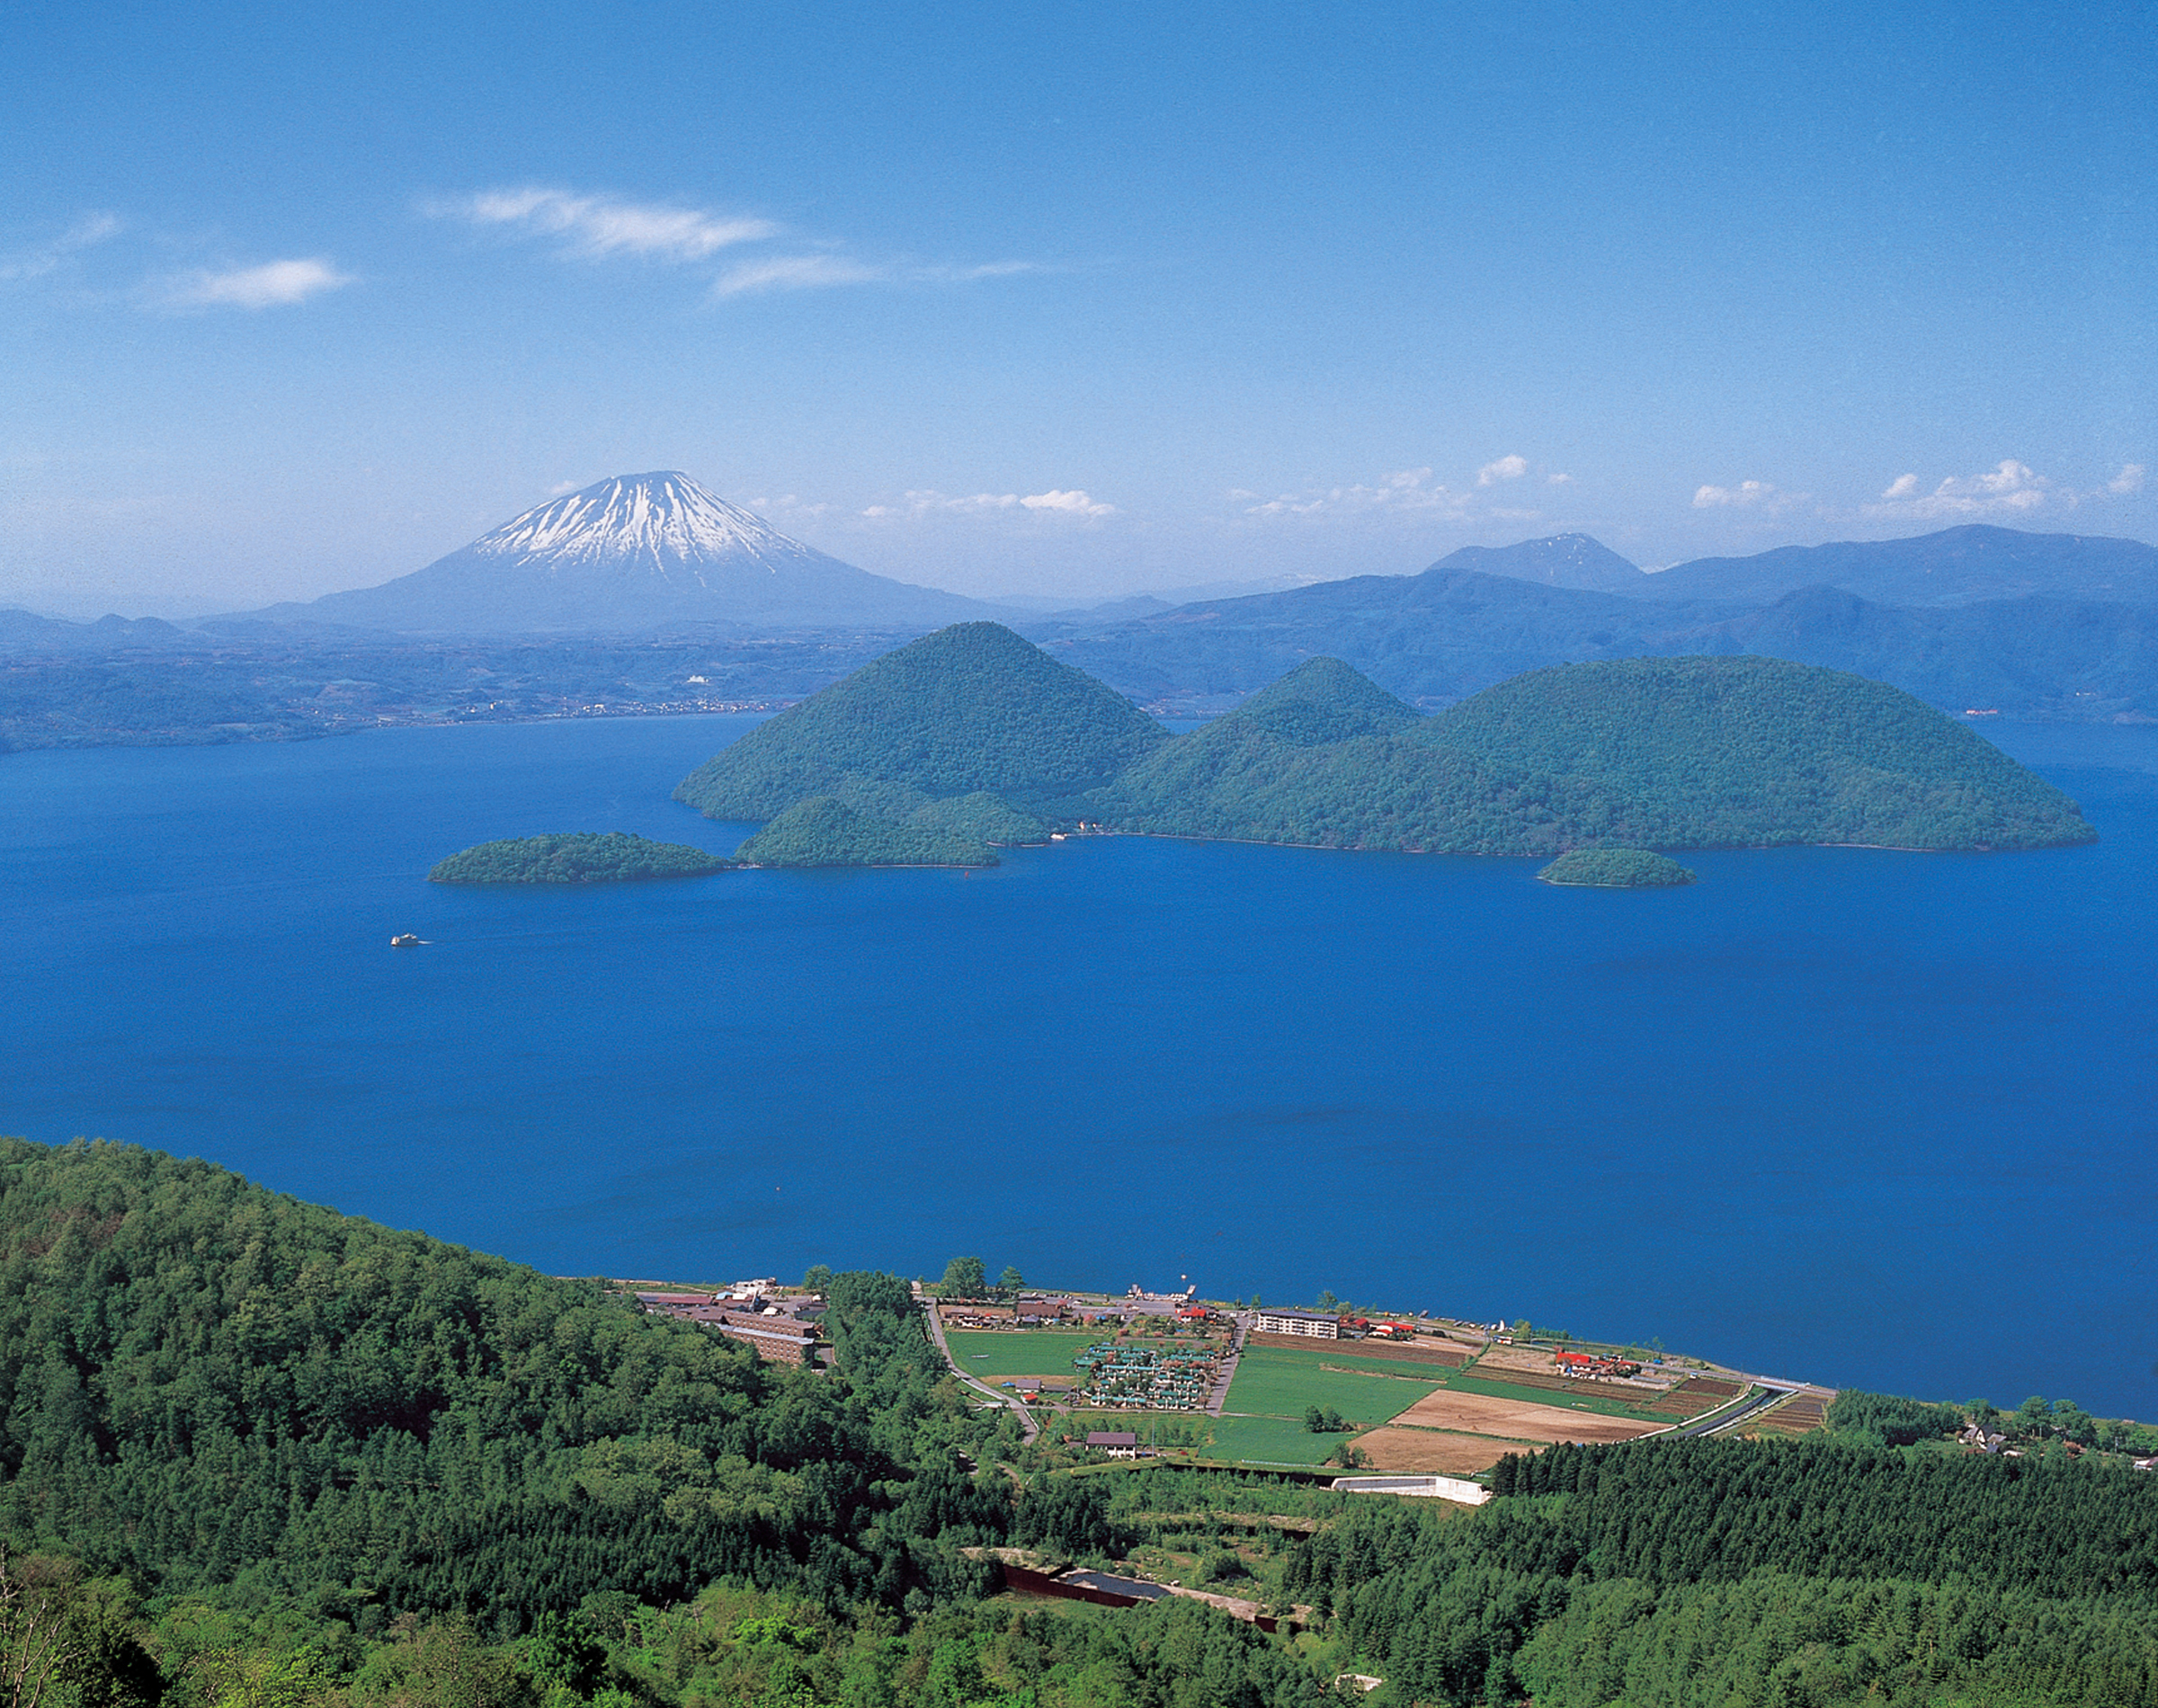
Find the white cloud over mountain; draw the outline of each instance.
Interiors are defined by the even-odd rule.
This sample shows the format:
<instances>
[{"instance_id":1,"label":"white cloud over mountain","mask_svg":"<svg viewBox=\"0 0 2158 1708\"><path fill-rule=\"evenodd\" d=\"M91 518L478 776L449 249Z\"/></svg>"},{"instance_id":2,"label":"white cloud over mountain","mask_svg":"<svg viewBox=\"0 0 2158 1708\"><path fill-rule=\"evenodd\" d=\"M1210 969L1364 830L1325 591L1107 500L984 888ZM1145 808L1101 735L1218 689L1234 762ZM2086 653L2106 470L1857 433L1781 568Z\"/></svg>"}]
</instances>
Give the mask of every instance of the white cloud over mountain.
<instances>
[{"instance_id":1,"label":"white cloud over mountain","mask_svg":"<svg viewBox=\"0 0 2158 1708\"><path fill-rule=\"evenodd\" d=\"M1947 477L1927 491L1917 475L1909 472L1897 477L1865 512L1871 516L1935 520L2025 513L2040 509L2049 502L2051 482L2018 459L2004 458L1991 471L1970 477Z\"/></svg>"},{"instance_id":2,"label":"white cloud over mountain","mask_svg":"<svg viewBox=\"0 0 2158 1708\"><path fill-rule=\"evenodd\" d=\"M1728 487L1705 484L1699 486L1691 500L1692 506L1697 509L1759 507L1770 510L1788 508L1796 500L1794 495L1782 493L1771 483L1749 479Z\"/></svg>"},{"instance_id":3,"label":"white cloud over mountain","mask_svg":"<svg viewBox=\"0 0 2158 1708\"><path fill-rule=\"evenodd\" d=\"M1483 494L1527 476L1533 467L1526 457L1511 453L1479 467L1469 484L1458 488L1436 478L1430 466L1398 470L1372 482L1282 494L1265 499L1255 492L1238 488L1228 495L1247 516L1262 517L1422 514L1447 520L1485 517L1528 520L1539 520L1539 512L1531 510L1491 508ZM1560 487L1570 483L1571 476L1555 471L1545 476L1546 485Z\"/></svg>"}]
</instances>

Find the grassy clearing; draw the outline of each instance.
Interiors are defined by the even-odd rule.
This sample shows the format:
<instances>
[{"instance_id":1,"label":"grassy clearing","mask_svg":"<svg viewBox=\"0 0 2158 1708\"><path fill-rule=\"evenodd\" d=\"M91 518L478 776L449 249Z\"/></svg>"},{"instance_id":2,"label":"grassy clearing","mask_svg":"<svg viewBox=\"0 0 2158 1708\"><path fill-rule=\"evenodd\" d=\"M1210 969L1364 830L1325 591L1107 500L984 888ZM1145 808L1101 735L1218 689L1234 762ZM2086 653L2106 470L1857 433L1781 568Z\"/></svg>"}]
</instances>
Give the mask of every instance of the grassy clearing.
<instances>
[{"instance_id":1,"label":"grassy clearing","mask_svg":"<svg viewBox=\"0 0 2158 1708\"><path fill-rule=\"evenodd\" d=\"M1399 1414L1441 1385L1431 1366L1385 1365L1382 1361L1255 1348L1241 1357L1224 1410L1296 1420L1298 1430L1306 1410L1311 1406L1329 1407L1367 1427ZM1321 1444L1320 1458L1332 1450L1332 1437L1310 1437Z\"/></svg>"},{"instance_id":2,"label":"grassy clearing","mask_svg":"<svg viewBox=\"0 0 2158 1708\"><path fill-rule=\"evenodd\" d=\"M1337 1434L1315 1434L1305 1429L1299 1419L1267 1417L1224 1417L1213 1422L1213 1445L1202 1450L1204 1456L1252 1463L1316 1466L1324 1463L1348 1437Z\"/></svg>"},{"instance_id":3,"label":"grassy clearing","mask_svg":"<svg viewBox=\"0 0 2158 1708\"><path fill-rule=\"evenodd\" d=\"M999 1380L1021 1376L1074 1378L1076 1374L1072 1360L1079 1353L1104 1338L1101 1333L1046 1330L953 1330L946 1332L955 1364L964 1372L978 1378Z\"/></svg>"}]
</instances>

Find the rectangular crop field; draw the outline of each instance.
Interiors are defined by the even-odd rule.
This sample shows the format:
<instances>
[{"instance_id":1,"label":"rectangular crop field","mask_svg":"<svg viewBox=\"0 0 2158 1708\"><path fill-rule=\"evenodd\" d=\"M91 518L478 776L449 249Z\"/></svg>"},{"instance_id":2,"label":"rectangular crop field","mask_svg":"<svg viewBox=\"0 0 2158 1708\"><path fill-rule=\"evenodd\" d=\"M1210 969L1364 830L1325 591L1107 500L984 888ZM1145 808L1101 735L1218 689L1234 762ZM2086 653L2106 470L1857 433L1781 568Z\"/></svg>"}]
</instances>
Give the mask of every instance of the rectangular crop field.
<instances>
[{"instance_id":1,"label":"rectangular crop field","mask_svg":"<svg viewBox=\"0 0 2158 1708\"><path fill-rule=\"evenodd\" d=\"M1324 1463L1349 1437L1344 1434L1319 1434L1306 1430L1300 1421L1283 1418L1231 1416L1217 1419L1212 1424L1213 1444L1200 1452L1207 1457L1261 1463L1315 1466Z\"/></svg>"},{"instance_id":2,"label":"rectangular crop field","mask_svg":"<svg viewBox=\"0 0 2158 1708\"><path fill-rule=\"evenodd\" d=\"M1551 1443L1562 1441L1608 1442L1631 1439L1664 1426L1661 1423L1610 1417L1587 1409L1563 1408L1525 1400L1451 1389L1437 1391L1394 1420L1397 1425L1502 1437L1512 1441Z\"/></svg>"},{"instance_id":3,"label":"rectangular crop field","mask_svg":"<svg viewBox=\"0 0 2158 1708\"><path fill-rule=\"evenodd\" d=\"M1482 1376L1476 1367L1450 1377L1447 1385L1460 1392L1554 1407L1577 1412L1645 1422L1652 1428L1669 1423L1670 1418L1651 1409L1657 1398L1644 1390L1638 1401L1620 1401L1584 1389L1582 1383L1570 1383L1559 1389L1527 1385L1511 1380L1494 1380Z\"/></svg>"},{"instance_id":4,"label":"rectangular crop field","mask_svg":"<svg viewBox=\"0 0 2158 1708\"><path fill-rule=\"evenodd\" d=\"M947 1337L956 1366L969 1375L994 1382L1022 1376L1052 1377L1072 1380L1077 1375L1072 1361L1076 1355L1107 1337L1098 1333L1045 1330L948 1330Z\"/></svg>"},{"instance_id":5,"label":"rectangular crop field","mask_svg":"<svg viewBox=\"0 0 2158 1708\"><path fill-rule=\"evenodd\" d=\"M1430 1429L1387 1427L1358 1437L1356 1445L1369 1455L1372 1471L1465 1476L1488 1468L1507 1453L1535 1452L1538 1446L1489 1436Z\"/></svg>"},{"instance_id":6,"label":"rectangular crop field","mask_svg":"<svg viewBox=\"0 0 2158 1708\"><path fill-rule=\"evenodd\" d=\"M1388 1366L1378 1361L1336 1355L1262 1348L1246 1350L1241 1357L1224 1408L1225 1411L1296 1419L1300 1429L1303 1415L1310 1406L1331 1407L1346 1418L1368 1426L1385 1421L1416 1403L1438 1386L1431 1366Z\"/></svg>"}]
</instances>

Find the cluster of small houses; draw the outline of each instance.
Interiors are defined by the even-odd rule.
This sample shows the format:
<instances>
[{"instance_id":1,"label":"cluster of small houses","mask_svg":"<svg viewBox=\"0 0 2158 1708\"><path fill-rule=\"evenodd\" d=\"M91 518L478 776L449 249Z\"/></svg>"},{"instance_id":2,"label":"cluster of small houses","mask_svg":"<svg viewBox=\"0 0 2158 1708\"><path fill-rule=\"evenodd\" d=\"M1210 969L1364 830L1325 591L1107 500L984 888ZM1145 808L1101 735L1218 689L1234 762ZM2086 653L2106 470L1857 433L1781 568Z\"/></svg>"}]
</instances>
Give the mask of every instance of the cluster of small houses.
<instances>
[{"instance_id":1,"label":"cluster of small houses","mask_svg":"<svg viewBox=\"0 0 2158 1708\"><path fill-rule=\"evenodd\" d=\"M1088 1348L1072 1361L1083 1374L1083 1397L1088 1404L1114 1409L1203 1410L1218 1374L1217 1352L1205 1347L1152 1347L1129 1343L1104 1342Z\"/></svg>"},{"instance_id":2,"label":"cluster of small houses","mask_svg":"<svg viewBox=\"0 0 2158 1708\"><path fill-rule=\"evenodd\" d=\"M1957 1441L1972 1451L2010 1457L2021 1457L2020 1450L2008 1446L2010 1437L2002 1432L1987 1429L1983 1423L1970 1423L1956 1436ZM2132 1460L2133 1468L2144 1472L2158 1471L2158 1454ZM2083 1450L2078 1443L2069 1442L2065 1448L2072 1457L2079 1456Z\"/></svg>"},{"instance_id":3,"label":"cluster of small houses","mask_svg":"<svg viewBox=\"0 0 2158 1708\"><path fill-rule=\"evenodd\" d=\"M1627 1379L1640 1375L1643 1367L1638 1362L1613 1355L1600 1356L1561 1350L1554 1354L1558 1374L1568 1377Z\"/></svg>"}]
</instances>

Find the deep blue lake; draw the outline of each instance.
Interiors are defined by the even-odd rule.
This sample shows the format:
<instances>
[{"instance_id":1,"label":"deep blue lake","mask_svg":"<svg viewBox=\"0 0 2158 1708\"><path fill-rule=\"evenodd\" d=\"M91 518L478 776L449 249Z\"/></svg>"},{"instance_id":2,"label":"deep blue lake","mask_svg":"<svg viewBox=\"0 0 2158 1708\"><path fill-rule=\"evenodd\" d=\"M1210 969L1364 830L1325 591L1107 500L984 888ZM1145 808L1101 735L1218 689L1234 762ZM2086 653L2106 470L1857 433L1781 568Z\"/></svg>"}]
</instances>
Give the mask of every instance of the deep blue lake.
<instances>
[{"instance_id":1,"label":"deep blue lake","mask_svg":"<svg viewBox=\"0 0 2158 1708\"><path fill-rule=\"evenodd\" d=\"M399 731L301 744L11 754L0 769L0 1130L49 1142L95 1134L206 1157L281 1189L564 1272L716 1279L868 1265L932 1276L961 1252L1051 1285L1176 1286L1297 1303L1317 1294L1664 1343L1773 1374L2012 1405L2032 1392L2158 1420L2158 1075L2154 1075L2152 970L2158 965L2158 732L2004 727L1987 732L2078 796L2105 840L2084 850L1975 858L1806 849L1689 856L1703 881L1684 891L1614 894L1539 886L1533 864L1100 839L1014 853L994 871L743 875L583 893L447 890L423 881L434 859L479 840L552 830L624 829L729 852L749 827L710 824L667 798L675 781L754 720L713 717Z\"/></svg>"}]
</instances>

